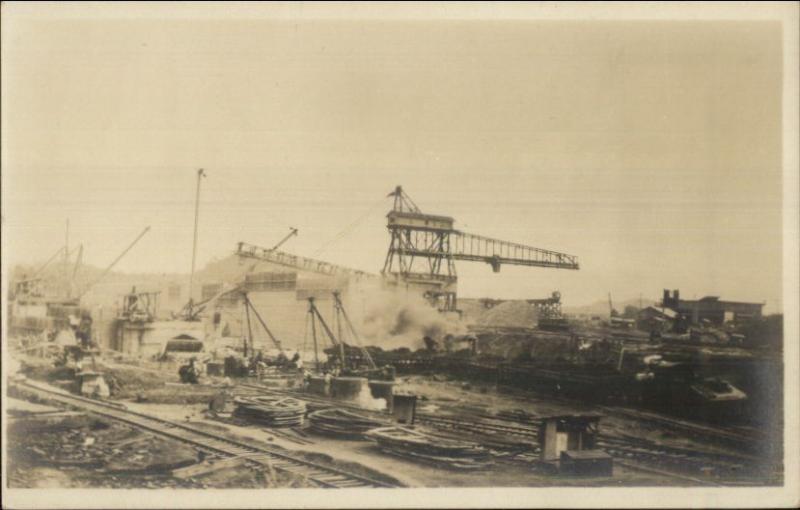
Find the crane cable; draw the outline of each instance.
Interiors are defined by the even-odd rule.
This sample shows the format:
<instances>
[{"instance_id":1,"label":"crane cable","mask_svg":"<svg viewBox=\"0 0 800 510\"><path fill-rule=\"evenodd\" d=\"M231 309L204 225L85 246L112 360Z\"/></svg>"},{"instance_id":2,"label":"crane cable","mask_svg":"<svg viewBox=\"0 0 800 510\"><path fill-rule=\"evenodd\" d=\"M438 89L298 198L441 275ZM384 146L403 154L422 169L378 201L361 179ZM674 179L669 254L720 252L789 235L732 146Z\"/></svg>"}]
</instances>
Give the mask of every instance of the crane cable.
<instances>
[{"instance_id":1,"label":"crane cable","mask_svg":"<svg viewBox=\"0 0 800 510\"><path fill-rule=\"evenodd\" d=\"M333 244L352 231L381 205L385 203L385 197L371 205L368 210L352 222L333 237L320 246L313 254L314 257L319 256Z\"/></svg>"}]
</instances>

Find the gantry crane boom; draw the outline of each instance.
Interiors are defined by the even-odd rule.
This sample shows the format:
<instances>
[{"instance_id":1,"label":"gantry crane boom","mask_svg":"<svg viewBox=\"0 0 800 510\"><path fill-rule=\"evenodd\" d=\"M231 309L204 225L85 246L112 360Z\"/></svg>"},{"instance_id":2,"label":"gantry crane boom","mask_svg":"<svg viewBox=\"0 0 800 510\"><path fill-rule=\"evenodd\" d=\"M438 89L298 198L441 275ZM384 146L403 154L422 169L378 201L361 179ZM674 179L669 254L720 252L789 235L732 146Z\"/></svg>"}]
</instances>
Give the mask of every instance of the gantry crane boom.
<instances>
[{"instance_id":1,"label":"gantry crane boom","mask_svg":"<svg viewBox=\"0 0 800 510\"><path fill-rule=\"evenodd\" d=\"M490 264L497 273L502 264L578 270L579 266L576 256L567 254L500 240L454 230L450 233L448 243L437 243L432 234L426 232L419 235L412 234L413 241L398 248L396 252L402 255L427 258L449 258L453 260L484 262ZM445 245L449 243L449 251Z\"/></svg>"},{"instance_id":2,"label":"gantry crane boom","mask_svg":"<svg viewBox=\"0 0 800 510\"><path fill-rule=\"evenodd\" d=\"M454 218L423 213L399 185L389 196L394 196L394 207L388 214L389 222L388 227L392 234L392 242L384 271L392 271L392 258L398 258L400 272L409 272L415 257L427 259L431 262L431 269L438 273L443 261L449 263L454 260L473 261L489 263L496 273L503 264L577 270L579 266L577 256L468 233L453 228Z\"/></svg>"},{"instance_id":3,"label":"gantry crane boom","mask_svg":"<svg viewBox=\"0 0 800 510\"><path fill-rule=\"evenodd\" d=\"M577 257L573 255L500 240L463 232L454 228L455 221L452 217L423 213L400 186L387 196L394 197L393 209L387 214L387 225L391 238L382 274L393 275L403 281L427 287L426 296L440 304L440 310L450 311L455 309L457 276L454 262L458 260L482 262L491 265L494 272L498 272L503 264L575 270L579 269Z\"/></svg>"},{"instance_id":4,"label":"gantry crane boom","mask_svg":"<svg viewBox=\"0 0 800 510\"><path fill-rule=\"evenodd\" d=\"M542 267L577 270L579 266L576 256L563 253L490 238L482 236L456 231L451 239L451 253L454 260L476 261L489 263L497 273L501 264Z\"/></svg>"}]
</instances>

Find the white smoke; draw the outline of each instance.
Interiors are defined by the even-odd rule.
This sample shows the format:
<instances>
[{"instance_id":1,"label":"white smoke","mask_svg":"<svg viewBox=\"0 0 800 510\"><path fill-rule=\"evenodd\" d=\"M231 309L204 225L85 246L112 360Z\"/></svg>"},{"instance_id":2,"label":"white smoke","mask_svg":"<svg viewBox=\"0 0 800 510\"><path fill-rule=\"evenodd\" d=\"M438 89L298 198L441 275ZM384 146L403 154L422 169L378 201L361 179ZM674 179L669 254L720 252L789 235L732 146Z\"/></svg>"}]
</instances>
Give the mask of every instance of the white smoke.
<instances>
[{"instance_id":1,"label":"white smoke","mask_svg":"<svg viewBox=\"0 0 800 510\"><path fill-rule=\"evenodd\" d=\"M360 331L366 345L374 345L386 349L405 347L415 350L424 346L423 338L427 336L440 342L446 334L458 335L467 333L465 325L454 314L444 315L434 308L419 294L401 289L376 289L365 294L364 308Z\"/></svg>"},{"instance_id":2,"label":"white smoke","mask_svg":"<svg viewBox=\"0 0 800 510\"><path fill-rule=\"evenodd\" d=\"M365 409L376 411L384 411L387 407L387 403L385 399L381 398L373 398L370 393L369 388L365 388L359 395L356 401L359 406Z\"/></svg>"}]
</instances>

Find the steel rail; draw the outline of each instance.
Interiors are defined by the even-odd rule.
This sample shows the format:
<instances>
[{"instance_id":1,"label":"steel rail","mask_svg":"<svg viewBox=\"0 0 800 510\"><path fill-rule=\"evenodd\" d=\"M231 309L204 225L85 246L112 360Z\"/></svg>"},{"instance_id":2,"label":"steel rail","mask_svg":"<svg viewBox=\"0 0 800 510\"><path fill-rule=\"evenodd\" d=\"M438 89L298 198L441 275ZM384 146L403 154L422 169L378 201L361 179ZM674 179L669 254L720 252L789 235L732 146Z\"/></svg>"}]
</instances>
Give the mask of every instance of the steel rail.
<instances>
[{"instance_id":1,"label":"steel rail","mask_svg":"<svg viewBox=\"0 0 800 510\"><path fill-rule=\"evenodd\" d=\"M15 383L23 389L57 402L79 408L89 413L113 419L144 430L188 444L198 449L226 457L243 457L249 462L262 466L304 477L318 486L336 488L383 488L400 487L400 484L381 481L314 462L280 451L262 446L255 446L217 434L205 431L198 428L123 408L111 403L99 401L32 384L29 382Z\"/></svg>"}]
</instances>

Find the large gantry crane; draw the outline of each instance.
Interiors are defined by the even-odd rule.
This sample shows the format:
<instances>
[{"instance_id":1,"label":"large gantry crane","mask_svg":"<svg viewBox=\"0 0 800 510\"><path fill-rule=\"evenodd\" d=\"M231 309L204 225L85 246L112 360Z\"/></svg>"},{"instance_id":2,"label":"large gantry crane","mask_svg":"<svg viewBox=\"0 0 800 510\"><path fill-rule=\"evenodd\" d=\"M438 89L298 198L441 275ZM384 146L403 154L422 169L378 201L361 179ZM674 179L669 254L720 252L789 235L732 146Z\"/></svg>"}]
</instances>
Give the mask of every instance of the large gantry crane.
<instances>
[{"instance_id":1,"label":"large gantry crane","mask_svg":"<svg viewBox=\"0 0 800 510\"><path fill-rule=\"evenodd\" d=\"M401 187L397 186L388 196L394 197L393 208L387 215L391 239L382 274L395 282L423 288L426 297L442 311L456 311L456 288L457 278L455 264L456 260L488 263L496 273L503 264L577 270L579 266L576 256L467 233L455 229L453 217L424 214Z\"/></svg>"}]
</instances>

